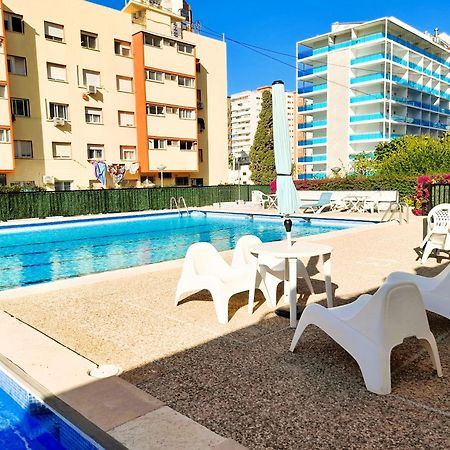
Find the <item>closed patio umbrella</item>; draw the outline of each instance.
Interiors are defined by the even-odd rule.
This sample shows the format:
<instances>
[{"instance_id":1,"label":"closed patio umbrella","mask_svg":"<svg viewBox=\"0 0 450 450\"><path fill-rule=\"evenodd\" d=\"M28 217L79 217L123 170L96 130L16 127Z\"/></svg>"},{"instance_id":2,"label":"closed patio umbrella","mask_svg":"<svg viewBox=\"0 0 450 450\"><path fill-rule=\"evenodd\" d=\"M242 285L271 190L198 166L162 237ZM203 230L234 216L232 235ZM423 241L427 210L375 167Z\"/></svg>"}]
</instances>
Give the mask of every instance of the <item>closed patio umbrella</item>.
<instances>
[{"instance_id":1,"label":"closed patio umbrella","mask_svg":"<svg viewBox=\"0 0 450 450\"><path fill-rule=\"evenodd\" d=\"M276 172L277 174L277 196L278 212L285 216L284 224L286 229L288 244L291 245L291 234L292 222L288 216L297 211L300 205L296 190L292 178L292 158L291 154L286 101L284 83L278 80L273 82L272 87L273 131Z\"/></svg>"}]
</instances>

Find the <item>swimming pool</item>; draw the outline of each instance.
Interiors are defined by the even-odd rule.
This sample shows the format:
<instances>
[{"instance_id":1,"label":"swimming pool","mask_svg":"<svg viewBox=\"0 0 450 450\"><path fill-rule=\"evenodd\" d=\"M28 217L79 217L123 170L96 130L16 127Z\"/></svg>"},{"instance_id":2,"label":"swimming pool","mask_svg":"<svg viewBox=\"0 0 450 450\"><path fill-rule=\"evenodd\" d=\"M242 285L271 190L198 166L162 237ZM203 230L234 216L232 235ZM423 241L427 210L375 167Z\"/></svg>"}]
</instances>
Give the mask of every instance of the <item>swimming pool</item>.
<instances>
[{"instance_id":1,"label":"swimming pool","mask_svg":"<svg viewBox=\"0 0 450 450\"><path fill-rule=\"evenodd\" d=\"M285 233L281 217L262 215L194 211L189 215L180 216L176 213L126 215L113 218L106 217L64 221L42 224L36 223L25 225L8 225L0 227L0 290L47 282L89 274L182 258L192 243L202 241L210 242L220 251L234 248L238 239L245 234L256 234L264 242L285 239ZM321 219L304 220L300 218L293 218L292 237L319 234L373 222L342 221Z\"/></svg>"},{"instance_id":2,"label":"swimming pool","mask_svg":"<svg viewBox=\"0 0 450 450\"><path fill-rule=\"evenodd\" d=\"M68 449L91 450L103 448L55 413L23 387L15 380L0 368L0 449L6 449L57 450Z\"/></svg>"}]
</instances>

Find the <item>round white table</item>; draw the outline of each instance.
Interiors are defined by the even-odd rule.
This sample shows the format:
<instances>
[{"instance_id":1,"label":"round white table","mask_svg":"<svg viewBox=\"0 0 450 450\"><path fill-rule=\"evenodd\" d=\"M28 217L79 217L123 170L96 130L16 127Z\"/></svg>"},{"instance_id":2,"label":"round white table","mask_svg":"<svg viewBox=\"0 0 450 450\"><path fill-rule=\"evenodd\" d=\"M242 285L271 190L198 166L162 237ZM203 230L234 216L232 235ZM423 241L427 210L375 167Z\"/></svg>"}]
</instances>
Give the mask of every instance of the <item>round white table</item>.
<instances>
[{"instance_id":1,"label":"round white table","mask_svg":"<svg viewBox=\"0 0 450 450\"><path fill-rule=\"evenodd\" d=\"M292 246L289 246L287 240L264 243L251 248L250 252L257 257L257 261L262 256L268 256L283 259L285 260L284 293L286 299L288 299L290 307L290 326L295 329L297 321L296 317L297 313L297 260L301 258L308 258L316 256L321 256L323 261L323 271L325 279L327 302L328 307L333 307L333 294L331 280L331 259L332 247L327 245L319 244L303 241L297 241L293 240ZM249 303L254 301L256 282L256 269L254 289L250 289Z\"/></svg>"}]
</instances>

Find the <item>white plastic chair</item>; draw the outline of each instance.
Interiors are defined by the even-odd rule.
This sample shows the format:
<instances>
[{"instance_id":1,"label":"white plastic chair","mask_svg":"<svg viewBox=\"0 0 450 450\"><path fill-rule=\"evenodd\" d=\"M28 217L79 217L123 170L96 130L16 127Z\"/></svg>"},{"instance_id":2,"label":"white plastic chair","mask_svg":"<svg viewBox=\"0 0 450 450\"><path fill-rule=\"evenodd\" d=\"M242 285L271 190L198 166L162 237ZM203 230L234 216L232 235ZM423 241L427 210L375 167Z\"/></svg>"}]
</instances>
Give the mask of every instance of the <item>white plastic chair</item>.
<instances>
[{"instance_id":1,"label":"white plastic chair","mask_svg":"<svg viewBox=\"0 0 450 450\"><path fill-rule=\"evenodd\" d=\"M250 267L232 268L222 257L212 244L204 242L200 242L191 245L187 251L183 266L181 277L177 286L175 298L175 306L178 304L184 294L194 292L205 289L211 293L218 321L222 324L228 323L228 306L230 297L235 294L249 290L251 279L252 271Z\"/></svg>"},{"instance_id":2,"label":"white plastic chair","mask_svg":"<svg viewBox=\"0 0 450 450\"><path fill-rule=\"evenodd\" d=\"M391 392L390 357L392 348L402 343L406 337L416 336L423 343L429 354L439 377L442 373L438 351L435 339L430 330L426 314L419 290L413 283L404 283L396 284L386 283L380 287L374 295L362 295L352 303L342 306L330 308L325 308L318 304L312 304L306 307L300 319L291 344L290 351L294 350L303 332L308 325L313 324L322 329L349 353L357 362L361 370L367 389L372 392L379 394L387 394Z\"/></svg>"},{"instance_id":3,"label":"white plastic chair","mask_svg":"<svg viewBox=\"0 0 450 450\"><path fill-rule=\"evenodd\" d=\"M252 272L252 280L255 280L252 287L261 289L266 299L272 307L276 307L277 299L277 289L279 284L284 278L285 265L282 259L264 256L260 257L257 265L257 258L251 254L250 249L263 243L257 236L251 235L245 235L240 238L236 244L233 256L232 267L238 269L242 267L250 268ZM314 294L313 287L305 266L299 259L297 265L297 278L304 278L311 293ZM254 305L254 295L250 295L248 309L250 315L253 311Z\"/></svg>"},{"instance_id":4,"label":"white plastic chair","mask_svg":"<svg viewBox=\"0 0 450 450\"><path fill-rule=\"evenodd\" d=\"M421 245L423 248L423 252L421 262L423 264L425 263L433 250L437 250L437 254L441 250L450 251L450 204L440 204L431 209L427 217L428 227L428 232Z\"/></svg>"},{"instance_id":5,"label":"white plastic chair","mask_svg":"<svg viewBox=\"0 0 450 450\"><path fill-rule=\"evenodd\" d=\"M253 190L255 191L252 191L252 203L263 208L264 208L270 204L271 197L269 195L265 194L261 191L257 190Z\"/></svg>"},{"instance_id":6,"label":"white plastic chair","mask_svg":"<svg viewBox=\"0 0 450 450\"><path fill-rule=\"evenodd\" d=\"M418 288L421 293L425 309L429 311L440 315L450 319L450 264L448 264L445 269L440 272L436 277L426 277L414 274L403 272L392 272L387 278L386 282L393 283L407 282L414 283Z\"/></svg>"}]
</instances>

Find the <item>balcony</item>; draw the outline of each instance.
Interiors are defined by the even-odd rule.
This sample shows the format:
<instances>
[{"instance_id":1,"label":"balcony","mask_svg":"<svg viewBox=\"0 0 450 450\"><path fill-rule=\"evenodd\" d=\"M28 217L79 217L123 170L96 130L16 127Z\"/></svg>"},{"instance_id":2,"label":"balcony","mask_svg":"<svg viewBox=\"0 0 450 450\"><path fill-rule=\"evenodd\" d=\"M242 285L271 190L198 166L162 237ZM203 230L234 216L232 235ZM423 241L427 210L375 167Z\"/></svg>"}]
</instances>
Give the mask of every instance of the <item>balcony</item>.
<instances>
[{"instance_id":1,"label":"balcony","mask_svg":"<svg viewBox=\"0 0 450 450\"><path fill-rule=\"evenodd\" d=\"M322 171L318 171L316 172L302 173L298 175L298 179L300 180L317 179L322 179L327 178L327 176L326 172Z\"/></svg>"},{"instance_id":2,"label":"balcony","mask_svg":"<svg viewBox=\"0 0 450 450\"><path fill-rule=\"evenodd\" d=\"M301 146L310 146L324 144L326 143L326 138L324 137L322 138L317 138L306 140L302 140L298 141L298 145Z\"/></svg>"},{"instance_id":3,"label":"balcony","mask_svg":"<svg viewBox=\"0 0 450 450\"><path fill-rule=\"evenodd\" d=\"M384 99L385 97L383 93L373 93L375 94L370 94L366 95L351 97L350 99L350 103L356 103L372 101L377 100Z\"/></svg>"},{"instance_id":4,"label":"balcony","mask_svg":"<svg viewBox=\"0 0 450 450\"><path fill-rule=\"evenodd\" d=\"M370 140L374 140L383 139L383 133L379 132L380 133L372 133L360 134L350 135L350 141Z\"/></svg>"},{"instance_id":5,"label":"balcony","mask_svg":"<svg viewBox=\"0 0 450 450\"><path fill-rule=\"evenodd\" d=\"M316 85L306 85L298 88L298 94L315 92L327 89L327 85L325 82L324 84Z\"/></svg>"},{"instance_id":6,"label":"balcony","mask_svg":"<svg viewBox=\"0 0 450 450\"><path fill-rule=\"evenodd\" d=\"M310 111L318 109L326 108L327 106L327 102L322 102L320 103L305 105L298 107L298 112L306 111Z\"/></svg>"},{"instance_id":7,"label":"balcony","mask_svg":"<svg viewBox=\"0 0 450 450\"><path fill-rule=\"evenodd\" d=\"M350 121L351 123L358 122L375 120L379 120L384 119L385 116L381 113L372 113L374 114L358 115L350 117Z\"/></svg>"},{"instance_id":8,"label":"balcony","mask_svg":"<svg viewBox=\"0 0 450 450\"><path fill-rule=\"evenodd\" d=\"M350 84L355 84L372 81L384 79L385 77L384 73L376 73L374 74L365 75L361 76L352 78L351 77Z\"/></svg>"},{"instance_id":9,"label":"balcony","mask_svg":"<svg viewBox=\"0 0 450 450\"><path fill-rule=\"evenodd\" d=\"M386 54L382 52L378 53L355 58L351 60L351 65L355 65L359 64L378 60L386 58Z\"/></svg>"},{"instance_id":10,"label":"balcony","mask_svg":"<svg viewBox=\"0 0 450 450\"><path fill-rule=\"evenodd\" d=\"M319 67L313 68L303 69L298 71L298 78L303 77L319 73L325 72L327 69L328 68L327 65L324 65Z\"/></svg>"},{"instance_id":11,"label":"balcony","mask_svg":"<svg viewBox=\"0 0 450 450\"><path fill-rule=\"evenodd\" d=\"M320 162L322 163L326 161L328 159L327 158L326 154L321 154L319 155L303 156L298 158L298 163L316 163Z\"/></svg>"},{"instance_id":12,"label":"balcony","mask_svg":"<svg viewBox=\"0 0 450 450\"><path fill-rule=\"evenodd\" d=\"M298 126L299 129L303 129L320 127L324 127L327 125L327 121L325 120L321 120L317 121L314 121L310 122L300 123Z\"/></svg>"}]
</instances>

